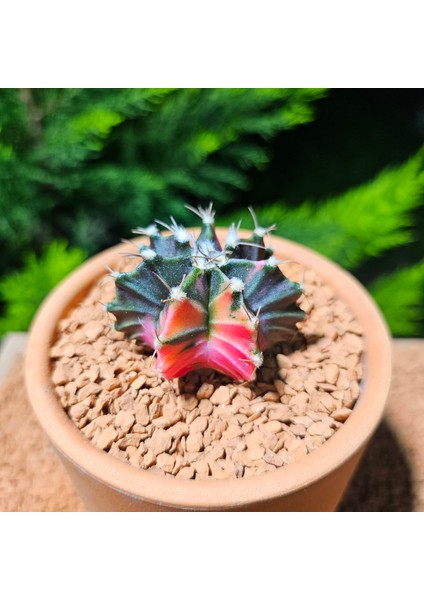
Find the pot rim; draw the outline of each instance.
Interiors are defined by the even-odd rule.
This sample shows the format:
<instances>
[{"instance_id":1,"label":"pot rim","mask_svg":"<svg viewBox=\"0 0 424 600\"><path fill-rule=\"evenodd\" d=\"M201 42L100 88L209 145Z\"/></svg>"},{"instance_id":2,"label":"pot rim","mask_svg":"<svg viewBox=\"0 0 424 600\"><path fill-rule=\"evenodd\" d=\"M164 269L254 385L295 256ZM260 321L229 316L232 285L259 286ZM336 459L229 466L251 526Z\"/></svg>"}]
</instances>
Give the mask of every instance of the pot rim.
<instances>
[{"instance_id":1,"label":"pot rim","mask_svg":"<svg viewBox=\"0 0 424 600\"><path fill-rule=\"evenodd\" d=\"M81 300L90 286L105 273L105 264L113 264L127 244L119 244L98 254L79 267L53 290L40 307L30 329L25 362L26 383L29 399L38 419L57 451L78 468L110 487L136 499L167 507L195 510L219 510L236 509L257 502L265 502L303 489L334 471L362 449L377 427L383 415L390 385L391 369L391 346L389 332L380 311L364 287L349 273L329 259L299 244L273 235L273 246L276 256L282 259L293 259L315 270L320 276L349 307L362 327L365 347L366 371L360 396L350 416L340 429L320 447L296 462L263 474L232 480L183 480L165 477L136 468L97 448L76 427L62 408L50 378L50 346L55 337L57 323L71 307ZM217 228L217 235L223 238L226 228Z\"/></svg>"}]
</instances>

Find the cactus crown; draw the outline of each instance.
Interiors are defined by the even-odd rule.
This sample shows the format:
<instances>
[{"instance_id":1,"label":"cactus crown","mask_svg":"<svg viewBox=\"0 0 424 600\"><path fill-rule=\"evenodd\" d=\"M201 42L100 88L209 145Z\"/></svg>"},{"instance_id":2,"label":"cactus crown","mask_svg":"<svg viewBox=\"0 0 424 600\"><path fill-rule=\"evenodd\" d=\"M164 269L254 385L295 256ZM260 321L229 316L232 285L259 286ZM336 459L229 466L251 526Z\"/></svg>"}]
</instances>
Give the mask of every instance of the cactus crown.
<instances>
[{"instance_id":1,"label":"cactus crown","mask_svg":"<svg viewBox=\"0 0 424 600\"><path fill-rule=\"evenodd\" d=\"M248 239L239 239L239 225L231 224L223 248L218 240L214 226L214 212L211 204L207 209L187 207L202 220L201 231L197 238L172 218L170 225L156 221L170 233L162 236L156 224L133 231L149 238L149 245L140 246L139 255L143 260L132 272L117 273L111 272L116 284L116 298L106 308L116 316L115 329L125 332L130 338L140 339L157 352L157 369L167 378L178 377L198 368L210 368L230 376L236 380L251 380L262 363L264 350L290 338L296 331L296 323L305 316L296 303L302 292L302 285L286 278L278 267L280 261L274 257L271 248L264 247L264 238L274 227L265 228L260 226L251 208L254 230Z\"/></svg>"}]
</instances>

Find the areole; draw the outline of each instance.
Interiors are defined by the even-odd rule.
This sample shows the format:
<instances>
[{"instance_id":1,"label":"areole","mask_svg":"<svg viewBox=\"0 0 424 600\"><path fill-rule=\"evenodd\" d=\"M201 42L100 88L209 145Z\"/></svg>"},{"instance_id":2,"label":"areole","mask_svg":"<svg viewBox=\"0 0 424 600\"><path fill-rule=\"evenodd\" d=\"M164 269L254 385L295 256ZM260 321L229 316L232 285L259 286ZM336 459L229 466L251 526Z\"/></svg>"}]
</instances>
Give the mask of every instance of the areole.
<instances>
[{"instance_id":1,"label":"areole","mask_svg":"<svg viewBox=\"0 0 424 600\"><path fill-rule=\"evenodd\" d=\"M58 321L79 301L94 282L105 273L105 263L114 267L123 245L116 246L94 257L79 268L55 289L42 305L31 328L26 357L26 381L31 404L40 422L63 461L88 510L275 510L298 511L332 510L336 507L368 441L382 418L390 384L391 364L390 340L386 326L379 311L365 289L349 274L331 261L296 243L274 237L273 244L276 256L283 260L295 260L315 270L350 308L364 330L365 352L365 374L360 397L350 417L331 439L307 456L294 463L254 477L225 481L203 480L182 480L164 477L128 465L98 449L76 428L62 408L56 396L50 376L49 349L54 338ZM222 240L228 231L218 228L218 237Z\"/></svg>"}]
</instances>

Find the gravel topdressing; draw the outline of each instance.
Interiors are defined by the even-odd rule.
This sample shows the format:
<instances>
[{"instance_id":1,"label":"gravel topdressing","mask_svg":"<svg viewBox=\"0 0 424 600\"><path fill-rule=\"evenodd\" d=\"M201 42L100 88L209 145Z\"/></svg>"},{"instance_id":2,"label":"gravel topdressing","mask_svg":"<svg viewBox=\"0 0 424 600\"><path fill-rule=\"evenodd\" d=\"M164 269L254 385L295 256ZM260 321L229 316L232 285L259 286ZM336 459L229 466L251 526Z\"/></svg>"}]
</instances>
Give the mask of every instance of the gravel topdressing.
<instances>
[{"instance_id":1,"label":"gravel topdressing","mask_svg":"<svg viewBox=\"0 0 424 600\"><path fill-rule=\"evenodd\" d=\"M164 476L192 479L208 478L221 479L247 477L279 468L301 459L331 437L347 420L360 393L363 345L360 327L346 306L312 271L287 264L282 268L286 276L299 281L303 275L306 289L299 306L309 314L299 326L299 335L289 344L282 345L265 354L264 366L258 372L256 381L238 384L216 372L204 370L191 373L183 378L166 381L155 372L155 358L144 348L113 329L113 318L102 306L114 297L114 282L107 276L101 278L82 301L59 324L56 341L51 350L52 379L60 402L74 423L95 446L138 468L150 470ZM119 270L129 270L135 266L126 260Z\"/></svg>"}]
</instances>

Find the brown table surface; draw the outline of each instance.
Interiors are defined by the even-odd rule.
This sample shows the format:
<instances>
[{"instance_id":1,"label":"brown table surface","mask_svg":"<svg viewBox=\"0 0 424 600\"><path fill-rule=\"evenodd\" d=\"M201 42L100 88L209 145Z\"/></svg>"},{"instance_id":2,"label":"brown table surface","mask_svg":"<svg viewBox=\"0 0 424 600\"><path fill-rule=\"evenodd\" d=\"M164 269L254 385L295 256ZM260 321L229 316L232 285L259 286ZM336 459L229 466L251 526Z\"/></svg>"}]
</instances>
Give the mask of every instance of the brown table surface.
<instances>
[{"instance_id":1,"label":"brown table surface","mask_svg":"<svg viewBox=\"0 0 424 600\"><path fill-rule=\"evenodd\" d=\"M424 339L398 339L393 341L394 366L391 392L384 420L378 429L339 508L340 511L424 511ZM81 511L83 507L75 492L67 475L41 430L28 404L24 384L22 355L25 350L26 334L11 334L3 342L0 354L0 511Z\"/></svg>"}]
</instances>

